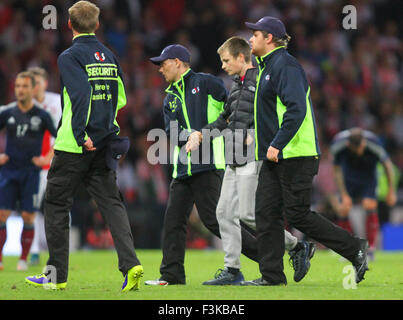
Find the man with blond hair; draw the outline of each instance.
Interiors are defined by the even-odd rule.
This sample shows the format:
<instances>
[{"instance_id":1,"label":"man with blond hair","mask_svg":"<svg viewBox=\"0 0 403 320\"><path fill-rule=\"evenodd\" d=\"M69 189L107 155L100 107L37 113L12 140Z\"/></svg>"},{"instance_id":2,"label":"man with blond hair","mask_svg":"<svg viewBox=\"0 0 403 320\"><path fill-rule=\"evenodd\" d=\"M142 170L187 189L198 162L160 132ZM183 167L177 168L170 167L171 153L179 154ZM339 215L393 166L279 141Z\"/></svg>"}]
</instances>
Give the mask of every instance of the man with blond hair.
<instances>
[{"instance_id":1,"label":"man with blond hair","mask_svg":"<svg viewBox=\"0 0 403 320\"><path fill-rule=\"evenodd\" d=\"M74 194L82 182L89 193L93 197L111 232L119 259L119 269L125 277L121 292L138 289L144 271L135 253L133 238L123 198L116 184L116 168L118 159L128 151L129 140L118 136L119 126L116 120L117 112L126 105L126 96L120 66L114 54L96 39L95 32L99 25L99 8L89 1L79 1L70 8L68 25L73 34L73 44L59 56L58 63L61 79L63 113L54 146L55 154L49 172L44 205L45 229L49 253L49 259L44 273L38 276L27 277L26 280L29 284L40 287L49 286L55 289L63 289L67 286L69 247L69 213L72 207Z\"/></svg>"}]
</instances>

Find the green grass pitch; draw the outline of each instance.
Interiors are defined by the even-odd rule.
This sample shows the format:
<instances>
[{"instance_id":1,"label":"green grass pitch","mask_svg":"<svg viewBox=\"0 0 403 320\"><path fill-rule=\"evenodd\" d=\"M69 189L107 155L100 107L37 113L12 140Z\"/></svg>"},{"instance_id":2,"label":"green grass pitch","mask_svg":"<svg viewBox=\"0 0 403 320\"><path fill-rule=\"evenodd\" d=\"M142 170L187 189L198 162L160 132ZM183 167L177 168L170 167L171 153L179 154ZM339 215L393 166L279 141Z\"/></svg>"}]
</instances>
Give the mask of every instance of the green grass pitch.
<instances>
[{"instance_id":1,"label":"green grass pitch","mask_svg":"<svg viewBox=\"0 0 403 320\"><path fill-rule=\"evenodd\" d=\"M359 284L356 289L346 289L342 286L346 275L343 271L343 267L352 265L348 262L341 262L339 255L327 250L317 250L311 262L311 269L305 278L299 283L293 282L293 271L288 262L288 253L284 258L285 271L288 281L288 285L284 287L251 287L229 286L221 287L203 286L202 282L212 278L216 270L222 266L224 253L220 251L208 250L188 250L186 254L185 265L187 276L187 286L147 286L143 284L145 280L158 278L161 255L161 250L138 250L137 253L144 267L145 272L139 291L132 291L125 294L119 292L123 279L117 268L117 257L115 251L85 251L75 252L70 255L70 264L68 285L66 290L58 291L52 291L27 285L24 281L25 276L42 273L42 266L31 267L27 272L16 271L17 257L3 256L4 271L0 271L0 300L239 300L393 300L403 300L403 252L377 252L375 261L370 263L370 270L366 273L365 280ZM258 265L242 256L242 270L246 279L251 280L259 277ZM40 261L45 262L48 255L42 253Z\"/></svg>"}]
</instances>

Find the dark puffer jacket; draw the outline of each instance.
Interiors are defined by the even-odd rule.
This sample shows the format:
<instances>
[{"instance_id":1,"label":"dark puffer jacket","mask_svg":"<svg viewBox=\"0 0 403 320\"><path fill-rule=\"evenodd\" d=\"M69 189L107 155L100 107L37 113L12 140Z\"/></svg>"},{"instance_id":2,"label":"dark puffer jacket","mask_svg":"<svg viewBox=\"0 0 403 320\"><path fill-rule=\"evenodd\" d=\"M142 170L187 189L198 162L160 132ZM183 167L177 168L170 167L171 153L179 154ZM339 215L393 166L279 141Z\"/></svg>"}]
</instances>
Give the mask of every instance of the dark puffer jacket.
<instances>
[{"instance_id":1,"label":"dark puffer jacket","mask_svg":"<svg viewBox=\"0 0 403 320\"><path fill-rule=\"evenodd\" d=\"M254 140L254 103L256 87L256 80L258 73L258 68L251 68L246 71L245 77L243 83L238 76L233 77L233 84L224 107L224 110L216 120L202 128L210 130L217 129L225 136L226 146L226 163L230 165L239 166L244 165L249 162L254 161L254 150L255 146L254 141L248 145L244 144L248 131L251 138ZM232 140L232 149L230 142Z\"/></svg>"}]
</instances>

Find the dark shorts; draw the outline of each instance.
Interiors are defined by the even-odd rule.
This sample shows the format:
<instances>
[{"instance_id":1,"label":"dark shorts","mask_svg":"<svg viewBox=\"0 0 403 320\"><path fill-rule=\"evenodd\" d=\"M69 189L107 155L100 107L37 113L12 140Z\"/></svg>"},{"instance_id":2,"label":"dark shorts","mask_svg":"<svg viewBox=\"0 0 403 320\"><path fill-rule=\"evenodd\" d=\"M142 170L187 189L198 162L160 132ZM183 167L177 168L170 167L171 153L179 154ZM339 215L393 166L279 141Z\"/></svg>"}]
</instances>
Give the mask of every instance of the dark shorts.
<instances>
[{"instance_id":1,"label":"dark shorts","mask_svg":"<svg viewBox=\"0 0 403 320\"><path fill-rule=\"evenodd\" d=\"M376 199L376 191L377 181L373 179L374 180L368 181L354 182L346 180L345 183L347 191L351 198L356 199L361 199L365 198Z\"/></svg>"},{"instance_id":2,"label":"dark shorts","mask_svg":"<svg viewBox=\"0 0 403 320\"><path fill-rule=\"evenodd\" d=\"M5 210L19 210L31 213L38 211L40 205L38 199L39 180L40 172L39 170L13 170L2 168L0 171L0 209Z\"/></svg>"}]
</instances>

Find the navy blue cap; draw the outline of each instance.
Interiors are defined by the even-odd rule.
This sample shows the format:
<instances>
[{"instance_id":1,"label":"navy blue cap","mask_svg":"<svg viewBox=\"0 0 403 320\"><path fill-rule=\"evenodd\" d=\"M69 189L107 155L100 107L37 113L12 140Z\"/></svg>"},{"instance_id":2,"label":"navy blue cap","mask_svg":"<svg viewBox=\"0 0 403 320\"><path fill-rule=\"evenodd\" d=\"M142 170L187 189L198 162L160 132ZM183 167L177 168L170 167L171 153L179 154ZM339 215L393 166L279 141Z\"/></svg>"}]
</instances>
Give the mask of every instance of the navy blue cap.
<instances>
[{"instance_id":1,"label":"navy blue cap","mask_svg":"<svg viewBox=\"0 0 403 320\"><path fill-rule=\"evenodd\" d=\"M259 30L267 32L278 38L283 38L286 34L286 30L284 24L277 18L269 16L265 16L255 23L246 22L245 25L250 29L255 30Z\"/></svg>"},{"instance_id":2,"label":"navy blue cap","mask_svg":"<svg viewBox=\"0 0 403 320\"><path fill-rule=\"evenodd\" d=\"M190 63L190 53L188 49L181 45L177 44L173 44L168 46L163 49L160 56L150 58L151 62L158 65L162 62L167 59L173 59L177 58L182 61L185 62Z\"/></svg>"},{"instance_id":3,"label":"navy blue cap","mask_svg":"<svg viewBox=\"0 0 403 320\"><path fill-rule=\"evenodd\" d=\"M124 137L116 136L116 138L115 138L108 143L105 156L106 163L108 167L112 170L116 171L118 163L122 156L126 154L128 152L130 145L130 141L128 137Z\"/></svg>"}]
</instances>

